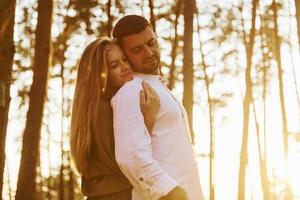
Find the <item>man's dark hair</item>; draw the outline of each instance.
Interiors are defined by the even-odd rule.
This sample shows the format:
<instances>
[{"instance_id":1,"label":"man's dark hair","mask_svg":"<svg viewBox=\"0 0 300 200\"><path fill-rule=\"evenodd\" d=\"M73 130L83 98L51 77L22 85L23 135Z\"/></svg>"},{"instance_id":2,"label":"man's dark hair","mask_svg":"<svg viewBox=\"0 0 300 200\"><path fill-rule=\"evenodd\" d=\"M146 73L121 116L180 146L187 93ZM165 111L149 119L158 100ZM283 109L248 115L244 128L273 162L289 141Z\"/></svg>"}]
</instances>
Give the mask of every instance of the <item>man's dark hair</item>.
<instances>
[{"instance_id":1,"label":"man's dark hair","mask_svg":"<svg viewBox=\"0 0 300 200\"><path fill-rule=\"evenodd\" d=\"M138 15L126 15L117 22L113 29L112 36L120 42L122 41L122 38L130 35L139 33L146 29L147 27L151 27L150 23L143 17Z\"/></svg>"}]
</instances>

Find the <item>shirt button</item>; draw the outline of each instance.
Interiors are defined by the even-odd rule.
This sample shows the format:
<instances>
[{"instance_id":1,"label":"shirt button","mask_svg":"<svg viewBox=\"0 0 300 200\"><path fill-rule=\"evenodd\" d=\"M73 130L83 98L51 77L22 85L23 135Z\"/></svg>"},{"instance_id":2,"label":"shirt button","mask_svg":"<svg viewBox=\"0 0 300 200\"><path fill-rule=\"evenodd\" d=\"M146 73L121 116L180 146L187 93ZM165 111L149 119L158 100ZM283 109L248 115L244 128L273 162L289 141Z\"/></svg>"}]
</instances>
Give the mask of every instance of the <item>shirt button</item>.
<instances>
[{"instance_id":1,"label":"shirt button","mask_svg":"<svg viewBox=\"0 0 300 200\"><path fill-rule=\"evenodd\" d=\"M141 177L138 179L141 181L145 180Z\"/></svg>"}]
</instances>

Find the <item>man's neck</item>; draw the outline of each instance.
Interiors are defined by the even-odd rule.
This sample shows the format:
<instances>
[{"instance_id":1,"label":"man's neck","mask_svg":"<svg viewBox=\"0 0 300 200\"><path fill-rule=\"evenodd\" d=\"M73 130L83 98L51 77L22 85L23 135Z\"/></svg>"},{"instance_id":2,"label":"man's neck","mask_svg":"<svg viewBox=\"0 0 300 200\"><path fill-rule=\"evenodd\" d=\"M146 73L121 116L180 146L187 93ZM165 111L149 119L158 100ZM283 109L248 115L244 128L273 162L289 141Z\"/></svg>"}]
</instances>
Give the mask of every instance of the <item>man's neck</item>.
<instances>
[{"instance_id":1,"label":"man's neck","mask_svg":"<svg viewBox=\"0 0 300 200\"><path fill-rule=\"evenodd\" d=\"M134 71L134 73L148 75L161 75L161 70L160 72L159 68L158 68L153 71L148 73L136 71Z\"/></svg>"}]
</instances>

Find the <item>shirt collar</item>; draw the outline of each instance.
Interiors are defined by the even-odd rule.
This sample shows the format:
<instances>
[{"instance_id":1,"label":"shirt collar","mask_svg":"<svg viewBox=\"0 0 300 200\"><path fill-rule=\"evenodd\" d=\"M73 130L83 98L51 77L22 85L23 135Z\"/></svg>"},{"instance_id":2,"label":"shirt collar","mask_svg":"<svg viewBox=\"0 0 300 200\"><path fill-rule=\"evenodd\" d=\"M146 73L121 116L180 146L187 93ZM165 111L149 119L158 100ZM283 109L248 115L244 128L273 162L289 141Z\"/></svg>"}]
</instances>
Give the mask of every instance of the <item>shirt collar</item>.
<instances>
[{"instance_id":1,"label":"shirt collar","mask_svg":"<svg viewBox=\"0 0 300 200\"><path fill-rule=\"evenodd\" d=\"M148 74L144 74L136 72L133 73L134 76L142 79L147 81L158 80L165 84L167 81L165 77L160 75Z\"/></svg>"}]
</instances>

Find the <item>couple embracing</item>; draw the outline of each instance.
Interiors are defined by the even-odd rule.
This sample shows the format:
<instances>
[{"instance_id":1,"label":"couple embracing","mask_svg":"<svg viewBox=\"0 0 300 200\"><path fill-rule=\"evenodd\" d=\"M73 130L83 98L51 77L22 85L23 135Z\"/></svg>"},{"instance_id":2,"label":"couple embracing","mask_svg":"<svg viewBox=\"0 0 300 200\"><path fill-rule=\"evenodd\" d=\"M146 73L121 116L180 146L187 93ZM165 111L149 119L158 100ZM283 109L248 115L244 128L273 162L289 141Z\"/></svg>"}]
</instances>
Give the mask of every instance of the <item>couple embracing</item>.
<instances>
[{"instance_id":1,"label":"couple embracing","mask_svg":"<svg viewBox=\"0 0 300 200\"><path fill-rule=\"evenodd\" d=\"M200 184L197 165L191 142L187 116L185 110L180 101L176 99L166 86L160 74L160 50L157 38L150 24L144 17L136 15L127 15L119 20L113 30L113 39L99 38L87 46L82 55L78 65L78 72L72 112L70 144L71 144L71 156L75 166L81 177L81 185L83 194L91 200L204 200Z\"/></svg>"}]
</instances>

